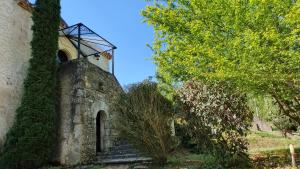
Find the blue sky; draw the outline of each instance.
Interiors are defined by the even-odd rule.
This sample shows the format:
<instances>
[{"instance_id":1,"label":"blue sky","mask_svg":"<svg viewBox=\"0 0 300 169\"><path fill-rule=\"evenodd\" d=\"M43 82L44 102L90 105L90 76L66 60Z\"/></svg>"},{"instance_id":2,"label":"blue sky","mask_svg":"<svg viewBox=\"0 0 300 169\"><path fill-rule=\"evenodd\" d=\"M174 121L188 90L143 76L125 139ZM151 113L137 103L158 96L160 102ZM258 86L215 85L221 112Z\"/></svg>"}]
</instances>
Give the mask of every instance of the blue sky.
<instances>
[{"instance_id":1,"label":"blue sky","mask_svg":"<svg viewBox=\"0 0 300 169\"><path fill-rule=\"evenodd\" d=\"M141 10L144 9L147 4L144 0L61 0L62 12L62 16L70 26L71 25L81 22L99 34L118 47L115 53L115 74L121 84L124 85L141 81L151 76L155 76L155 66L151 59L152 51L145 45L152 43L154 35L153 34L153 29L145 23L142 23L143 19L140 15ZM34 0L30 1L34 3Z\"/></svg>"}]
</instances>

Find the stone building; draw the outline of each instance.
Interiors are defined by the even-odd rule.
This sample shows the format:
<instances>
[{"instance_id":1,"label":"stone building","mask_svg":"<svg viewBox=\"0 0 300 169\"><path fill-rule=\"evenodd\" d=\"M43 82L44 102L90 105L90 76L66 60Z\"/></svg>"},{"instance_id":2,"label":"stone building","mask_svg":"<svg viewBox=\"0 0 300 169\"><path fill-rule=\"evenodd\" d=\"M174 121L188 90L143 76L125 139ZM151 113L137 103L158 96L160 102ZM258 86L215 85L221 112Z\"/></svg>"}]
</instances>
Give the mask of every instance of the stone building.
<instances>
[{"instance_id":1,"label":"stone building","mask_svg":"<svg viewBox=\"0 0 300 169\"><path fill-rule=\"evenodd\" d=\"M60 97L59 124L59 143L55 160L66 165L70 165L89 162L95 160L102 160L109 157L111 161L120 161L124 160L124 155L121 159L115 159L113 151L127 142L118 141L117 133L114 129L113 124L113 117L115 113L112 109L112 101L115 96L123 90L113 74L113 51L117 48L81 23L70 27L61 19L59 43L59 50L57 55L57 59L59 66ZM26 76L31 54L31 49L30 42L32 38L32 34L31 27L33 23L31 17L33 9L32 5L26 0L0 0L0 7L0 79L0 149L4 142L6 133L13 124L16 110L20 103L22 95L22 89L23 81ZM133 156L126 156L128 160L138 160L138 155L132 151ZM101 44L106 43L103 47L96 42L101 40ZM112 71L109 70L112 65Z\"/></svg>"}]
</instances>

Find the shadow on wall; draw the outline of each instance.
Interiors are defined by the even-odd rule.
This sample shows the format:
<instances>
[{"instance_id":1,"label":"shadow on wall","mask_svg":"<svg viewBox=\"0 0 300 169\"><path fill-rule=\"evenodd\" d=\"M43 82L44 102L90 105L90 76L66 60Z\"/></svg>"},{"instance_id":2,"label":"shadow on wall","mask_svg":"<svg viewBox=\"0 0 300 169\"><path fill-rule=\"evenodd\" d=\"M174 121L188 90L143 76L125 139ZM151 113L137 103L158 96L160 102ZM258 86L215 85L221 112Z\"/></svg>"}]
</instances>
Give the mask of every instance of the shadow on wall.
<instances>
[{"instance_id":1,"label":"shadow on wall","mask_svg":"<svg viewBox=\"0 0 300 169\"><path fill-rule=\"evenodd\" d=\"M0 139L0 156L2 152L2 147L4 143L2 139Z\"/></svg>"}]
</instances>

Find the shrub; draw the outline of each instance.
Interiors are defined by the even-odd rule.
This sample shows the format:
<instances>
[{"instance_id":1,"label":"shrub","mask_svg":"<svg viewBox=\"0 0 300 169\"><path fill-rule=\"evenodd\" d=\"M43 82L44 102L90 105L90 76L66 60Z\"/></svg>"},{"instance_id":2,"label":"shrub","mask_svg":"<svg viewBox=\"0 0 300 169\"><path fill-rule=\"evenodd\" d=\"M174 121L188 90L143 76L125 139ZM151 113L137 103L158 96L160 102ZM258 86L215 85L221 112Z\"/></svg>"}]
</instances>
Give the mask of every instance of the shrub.
<instances>
[{"instance_id":1,"label":"shrub","mask_svg":"<svg viewBox=\"0 0 300 169\"><path fill-rule=\"evenodd\" d=\"M180 141L180 147L181 147L188 150L193 153L199 153L199 148L198 150L197 144L194 143L190 135L187 133L185 125L177 122L176 124L175 122L175 131L176 135Z\"/></svg>"},{"instance_id":2,"label":"shrub","mask_svg":"<svg viewBox=\"0 0 300 169\"><path fill-rule=\"evenodd\" d=\"M167 157L170 152L173 148L173 140L171 134L171 125L172 120L173 112L172 102L171 102L161 95L157 88L157 84L153 82L148 81L144 81L143 83L135 84L130 86L127 93L123 94L118 98L114 107L116 112L118 112L117 116L116 127L120 132L120 136L126 139L142 152L146 153L146 154L151 156L155 162L162 164L167 162Z\"/></svg>"},{"instance_id":3,"label":"shrub","mask_svg":"<svg viewBox=\"0 0 300 169\"><path fill-rule=\"evenodd\" d=\"M280 130L283 136L286 137L289 132L290 134L294 131L297 131L298 123L297 123L292 119L287 116L284 115L280 113L275 113L271 115L273 125L279 130Z\"/></svg>"},{"instance_id":4,"label":"shrub","mask_svg":"<svg viewBox=\"0 0 300 169\"><path fill-rule=\"evenodd\" d=\"M182 86L177 92L177 96L178 104L182 106L183 118L186 123L187 132L202 151L206 153L211 153L218 158L223 165L229 168L238 164L247 164L244 162L248 161L247 148L247 143L245 139L246 131L251 125L253 116L251 111L247 108L246 96L237 91L229 85L225 83L219 83L206 85L200 82L191 81Z\"/></svg>"},{"instance_id":5,"label":"shrub","mask_svg":"<svg viewBox=\"0 0 300 169\"><path fill-rule=\"evenodd\" d=\"M0 169L28 169L37 168L45 164L51 159L56 141L56 124L57 120L56 111L56 90L57 86L56 79L56 54L58 47L58 32L60 21L60 0L37 0L36 3L32 18L34 23L32 27L33 33L33 38L31 43L32 51L32 57L30 61L30 65L27 77L24 82L24 94L22 98L21 104L16 113L16 118L13 126L7 134L3 149L3 153L0 157Z\"/></svg>"}]
</instances>

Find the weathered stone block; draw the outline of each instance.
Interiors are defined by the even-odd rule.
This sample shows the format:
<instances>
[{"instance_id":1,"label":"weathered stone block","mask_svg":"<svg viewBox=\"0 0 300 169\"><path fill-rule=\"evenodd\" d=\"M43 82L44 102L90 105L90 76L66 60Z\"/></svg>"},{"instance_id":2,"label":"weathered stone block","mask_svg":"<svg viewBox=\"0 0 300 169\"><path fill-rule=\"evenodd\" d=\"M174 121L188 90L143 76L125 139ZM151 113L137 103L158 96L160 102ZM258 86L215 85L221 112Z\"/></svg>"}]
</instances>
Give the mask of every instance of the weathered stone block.
<instances>
[{"instance_id":1,"label":"weathered stone block","mask_svg":"<svg viewBox=\"0 0 300 169\"><path fill-rule=\"evenodd\" d=\"M123 90L113 75L103 70L85 59L81 59L80 64L83 68L79 71L73 70L78 68L75 61L69 63L60 68L60 77L62 93L61 98L61 111L62 117L60 126L66 128L63 135L60 136L61 144L60 149L60 161L65 164L84 163L96 158L96 153L97 141L101 147L101 150L108 150L112 145L114 135L112 135L113 117L111 109L114 96L118 95ZM72 79L76 78L76 75L72 76L74 73L78 73L84 77L84 87L76 90L76 94L73 95L74 90L73 86L76 82ZM104 89L107 89L106 92L99 92L99 82ZM97 131L101 134L97 138ZM68 118L73 119L71 122ZM99 125L99 129L97 129L97 125Z\"/></svg>"}]
</instances>

